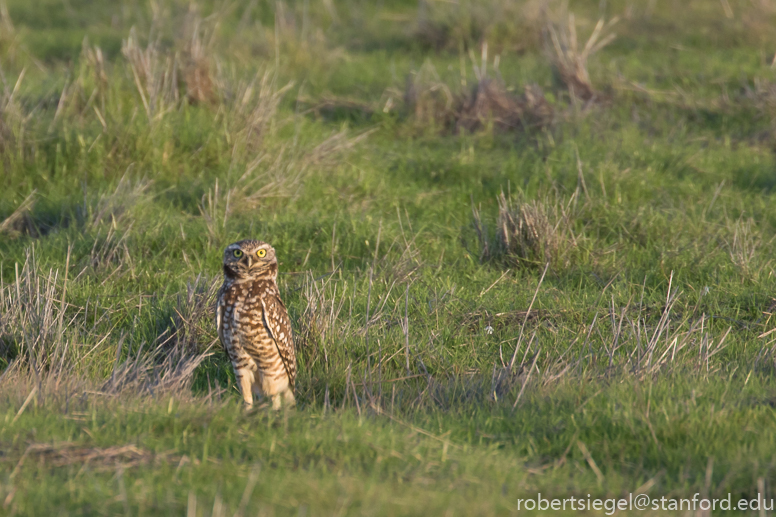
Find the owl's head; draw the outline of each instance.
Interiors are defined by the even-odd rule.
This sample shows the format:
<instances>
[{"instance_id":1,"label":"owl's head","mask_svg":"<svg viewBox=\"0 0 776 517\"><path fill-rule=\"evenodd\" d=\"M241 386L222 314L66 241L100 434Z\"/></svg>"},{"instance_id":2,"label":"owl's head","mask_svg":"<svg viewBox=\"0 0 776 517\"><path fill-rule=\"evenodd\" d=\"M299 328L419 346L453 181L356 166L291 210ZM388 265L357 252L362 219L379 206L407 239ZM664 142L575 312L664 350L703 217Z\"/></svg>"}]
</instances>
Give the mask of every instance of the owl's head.
<instances>
[{"instance_id":1,"label":"owl's head","mask_svg":"<svg viewBox=\"0 0 776 517\"><path fill-rule=\"evenodd\" d=\"M238 279L247 279L265 277L276 278L278 269L277 260L274 248L269 244L261 241L248 239L236 242L225 248L223 262L224 274L228 277Z\"/></svg>"}]
</instances>

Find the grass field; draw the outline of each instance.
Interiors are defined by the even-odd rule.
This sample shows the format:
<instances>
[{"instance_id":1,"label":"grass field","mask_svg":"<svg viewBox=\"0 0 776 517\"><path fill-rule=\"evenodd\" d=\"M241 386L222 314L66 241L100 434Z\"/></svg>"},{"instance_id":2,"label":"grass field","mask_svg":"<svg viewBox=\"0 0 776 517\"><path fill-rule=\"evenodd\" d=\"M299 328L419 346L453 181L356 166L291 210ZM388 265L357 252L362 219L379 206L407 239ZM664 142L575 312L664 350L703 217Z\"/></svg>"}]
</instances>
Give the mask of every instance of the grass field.
<instances>
[{"instance_id":1,"label":"grass field","mask_svg":"<svg viewBox=\"0 0 776 517\"><path fill-rule=\"evenodd\" d=\"M544 1L176 1L6 0L0 9L0 515L484 515L517 513L520 498L617 498L639 493L668 498L776 498L776 277L776 3L770 0ZM213 310L223 247L249 236L271 242L280 256L280 287L294 326L299 368L296 411L243 410L230 364L217 341ZM665 511L622 511L622 515L663 515Z\"/></svg>"}]
</instances>

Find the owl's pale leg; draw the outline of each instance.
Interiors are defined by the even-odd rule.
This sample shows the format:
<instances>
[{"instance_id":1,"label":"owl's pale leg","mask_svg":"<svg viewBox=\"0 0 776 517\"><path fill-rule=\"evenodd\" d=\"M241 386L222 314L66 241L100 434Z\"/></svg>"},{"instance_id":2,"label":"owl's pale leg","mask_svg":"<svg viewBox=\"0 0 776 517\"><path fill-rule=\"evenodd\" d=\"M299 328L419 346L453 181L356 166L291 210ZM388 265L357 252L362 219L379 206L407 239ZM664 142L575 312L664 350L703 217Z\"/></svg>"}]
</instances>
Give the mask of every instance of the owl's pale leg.
<instances>
[{"instance_id":1,"label":"owl's pale leg","mask_svg":"<svg viewBox=\"0 0 776 517\"><path fill-rule=\"evenodd\" d=\"M296 403L294 395L293 390L287 389L282 393L283 401L283 405L289 408L294 407Z\"/></svg>"},{"instance_id":2,"label":"owl's pale leg","mask_svg":"<svg viewBox=\"0 0 776 517\"><path fill-rule=\"evenodd\" d=\"M293 392L291 389L286 389L280 393L276 394L271 397L273 410L280 410L282 407L288 409L294 407L296 404Z\"/></svg>"},{"instance_id":3,"label":"owl's pale leg","mask_svg":"<svg viewBox=\"0 0 776 517\"><path fill-rule=\"evenodd\" d=\"M246 406L251 407L253 404L253 394L252 390L253 378L253 372L247 369L242 369L235 372Z\"/></svg>"},{"instance_id":4,"label":"owl's pale leg","mask_svg":"<svg viewBox=\"0 0 776 517\"><path fill-rule=\"evenodd\" d=\"M259 384L254 381L252 385L252 390L254 397L255 400L261 400L264 396L261 390L261 388Z\"/></svg>"}]
</instances>

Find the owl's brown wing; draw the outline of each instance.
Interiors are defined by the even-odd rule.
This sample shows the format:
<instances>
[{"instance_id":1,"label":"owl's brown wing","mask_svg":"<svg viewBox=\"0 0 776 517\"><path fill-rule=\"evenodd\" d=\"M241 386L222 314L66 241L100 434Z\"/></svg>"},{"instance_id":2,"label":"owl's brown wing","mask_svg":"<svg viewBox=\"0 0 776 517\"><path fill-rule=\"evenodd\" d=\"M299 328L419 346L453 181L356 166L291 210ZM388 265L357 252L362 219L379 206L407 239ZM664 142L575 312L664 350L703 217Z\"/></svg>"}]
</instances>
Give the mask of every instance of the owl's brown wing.
<instances>
[{"instance_id":1,"label":"owl's brown wing","mask_svg":"<svg viewBox=\"0 0 776 517\"><path fill-rule=\"evenodd\" d=\"M282 360L289 379L289 384L293 389L296 373L296 363L294 345L291 328L291 323L286 309L282 301L275 292L270 291L266 293L261 298L264 322L269 333L275 342L279 354Z\"/></svg>"}]
</instances>

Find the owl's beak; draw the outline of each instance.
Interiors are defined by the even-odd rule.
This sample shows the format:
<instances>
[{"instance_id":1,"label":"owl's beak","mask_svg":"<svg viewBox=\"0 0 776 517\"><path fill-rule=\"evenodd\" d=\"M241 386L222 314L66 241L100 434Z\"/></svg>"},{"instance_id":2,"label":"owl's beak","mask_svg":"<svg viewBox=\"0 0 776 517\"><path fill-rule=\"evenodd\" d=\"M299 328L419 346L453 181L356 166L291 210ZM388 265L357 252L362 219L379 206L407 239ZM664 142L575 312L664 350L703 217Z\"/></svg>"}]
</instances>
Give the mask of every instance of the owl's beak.
<instances>
[{"instance_id":1,"label":"owl's beak","mask_svg":"<svg viewBox=\"0 0 776 517\"><path fill-rule=\"evenodd\" d=\"M246 259L248 269L250 269L252 266L253 261L251 255L247 254Z\"/></svg>"}]
</instances>

